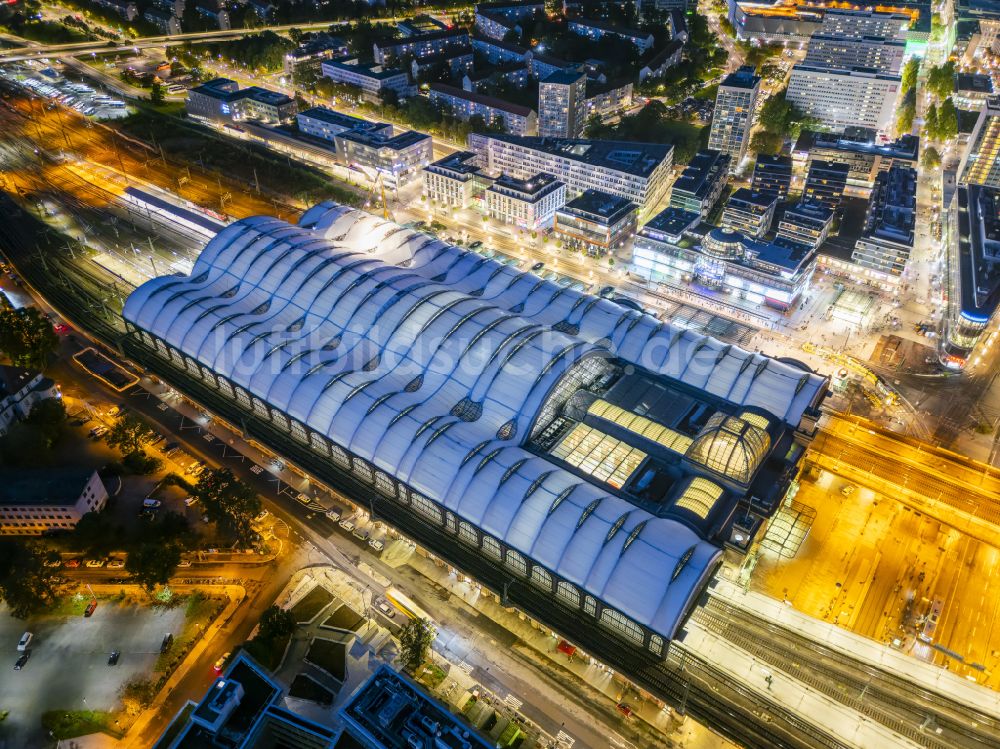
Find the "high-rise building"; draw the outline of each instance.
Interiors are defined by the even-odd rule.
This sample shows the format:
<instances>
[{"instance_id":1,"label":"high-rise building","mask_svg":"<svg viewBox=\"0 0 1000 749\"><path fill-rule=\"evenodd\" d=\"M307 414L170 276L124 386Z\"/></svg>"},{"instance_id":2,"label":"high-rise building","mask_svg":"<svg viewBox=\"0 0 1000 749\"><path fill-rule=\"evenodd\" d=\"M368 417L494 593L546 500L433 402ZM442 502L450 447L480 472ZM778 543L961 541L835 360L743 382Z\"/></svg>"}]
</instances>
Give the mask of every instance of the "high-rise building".
<instances>
[{"instance_id":1,"label":"high-rise building","mask_svg":"<svg viewBox=\"0 0 1000 749\"><path fill-rule=\"evenodd\" d=\"M900 13L889 13L867 10L856 10L829 8L824 10L818 34L835 35L843 37L861 37L870 36L888 39L902 39L910 23L910 16Z\"/></svg>"},{"instance_id":2,"label":"high-rise building","mask_svg":"<svg viewBox=\"0 0 1000 749\"><path fill-rule=\"evenodd\" d=\"M812 160L807 175L802 198L804 202L819 203L833 210L839 206L846 186L850 167L846 164L820 160Z\"/></svg>"},{"instance_id":3,"label":"high-rise building","mask_svg":"<svg viewBox=\"0 0 1000 749\"><path fill-rule=\"evenodd\" d=\"M913 247L916 217L917 172L911 167L897 165L878 175L871 197L863 231L856 243L851 260L863 269L869 281L881 286L891 287L896 285L905 267Z\"/></svg>"},{"instance_id":4,"label":"high-rise building","mask_svg":"<svg viewBox=\"0 0 1000 749\"><path fill-rule=\"evenodd\" d=\"M773 194L782 202L788 195L792 178L792 162L790 158L785 156L773 156L762 154L757 157L753 173L751 189L756 193L765 194Z\"/></svg>"},{"instance_id":5,"label":"high-rise building","mask_svg":"<svg viewBox=\"0 0 1000 749\"><path fill-rule=\"evenodd\" d=\"M802 63L793 67L785 99L797 106L806 114L829 128L840 131L852 126L871 128L884 133L891 129L901 82L900 76L867 68L840 69Z\"/></svg>"},{"instance_id":6,"label":"high-rise building","mask_svg":"<svg viewBox=\"0 0 1000 749\"><path fill-rule=\"evenodd\" d=\"M585 73L574 71L560 71L551 74L539 83L538 125L539 135L545 137L579 137L583 132L586 114L585 104L587 79Z\"/></svg>"},{"instance_id":7,"label":"high-rise building","mask_svg":"<svg viewBox=\"0 0 1000 749\"><path fill-rule=\"evenodd\" d=\"M744 157L749 138L753 115L761 78L755 74L752 66L743 66L737 71L728 75L719 86L713 116L708 147L730 156L730 169L735 171Z\"/></svg>"},{"instance_id":8,"label":"high-rise building","mask_svg":"<svg viewBox=\"0 0 1000 749\"><path fill-rule=\"evenodd\" d=\"M996 188L1000 188L1000 97L993 96L988 98L980 112L958 171L960 183L975 184Z\"/></svg>"},{"instance_id":9,"label":"high-rise building","mask_svg":"<svg viewBox=\"0 0 1000 749\"><path fill-rule=\"evenodd\" d=\"M804 64L813 66L846 69L857 67L873 68L885 73L899 73L903 64L906 42L900 39L888 39L870 36L853 37L830 34L814 34L810 39Z\"/></svg>"}]
</instances>

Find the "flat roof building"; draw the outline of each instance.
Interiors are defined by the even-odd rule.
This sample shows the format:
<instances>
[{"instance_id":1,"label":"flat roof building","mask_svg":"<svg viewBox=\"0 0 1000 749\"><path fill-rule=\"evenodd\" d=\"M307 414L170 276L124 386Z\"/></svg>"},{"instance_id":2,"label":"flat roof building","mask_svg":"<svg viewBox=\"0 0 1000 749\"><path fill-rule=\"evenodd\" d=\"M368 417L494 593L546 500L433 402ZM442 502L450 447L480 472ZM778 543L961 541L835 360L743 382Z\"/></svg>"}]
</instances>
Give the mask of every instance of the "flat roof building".
<instances>
[{"instance_id":1,"label":"flat roof building","mask_svg":"<svg viewBox=\"0 0 1000 749\"><path fill-rule=\"evenodd\" d=\"M984 103L962 158L958 173L959 181L963 183L974 184L1000 189L1000 96L990 96Z\"/></svg>"},{"instance_id":2,"label":"flat roof building","mask_svg":"<svg viewBox=\"0 0 1000 749\"><path fill-rule=\"evenodd\" d=\"M188 90L186 104L186 112L191 116L217 122L252 120L273 124L290 121L297 112L298 106L295 100L282 93L269 90L256 86L240 89L238 83L229 79L217 78Z\"/></svg>"},{"instance_id":3,"label":"flat roof building","mask_svg":"<svg viewBox=\"0 0 1000 749\"><path fill-rule=\"evenodd\" d=\"M802 202L821 204L835 211L841 202L847 183L850 167L844 163L811 159L802 196Z\"/></svg>"},{"instance_id":4,"label":"flat roof building","mask_svg":"<svg viewBox=\"0 0 1000 749\"><path fill-rule=\"evenodd\" d=\"M476 116L481 116L487 125L501 125L505 132L515 135L533 136L538 133L538 119L536 113L528 107L441 83L431 83L429 90L429 98L431 102L444 107L457 119L464 121Z\"/></svg>"},{"instance_id":5,"label":"flat roof building","mask_svg":"<svg viewBox=\"0 0 1000 749\"><path fill-rule=\"evenodd\" d=\"M950 368L960 369L965 367L990 323L995 319L1000 299L1000 190L991 186L960 182L946 203L948 207L945 238L946 244L947 310L943 332L942 362Z\"/></svg>"},{"instance_id":6,"label":"flat roof building","mask_svg":"<svg viewBox=\"0 0 1000 749\"><path fill-rule=\"evenodd\" d=\"M836 69L799 63L793 67L785 99L797 106L806 114L825 126L838 131L854 126L870 128L885 134L891 130L901 83L900 75L880 72L873 68Z\"/></svg>"},{"instance_id":7,"label":"flat roof building","mask_svg":"<svg viewBox=\"0 0 1000 749\"><path fill-rule=\"evenodd\" d=\"M872 68L884 73L898 74L903 66L906 44L903 39L889 39L873 36L844 36L836 34L817 33L810 38L804 64L827 68L848 69L856 67Z\"/></svg>"},{"instance_id":8,"label":"flat roof building","mask_svg":"<svg viewBox=\"0 0 1000 749\"><path fill-rule=\"evenodd\" d=\"M868 282L889 289L896 287L908 261L913 248L916 224L916 207L917 173L913 168L897 165L878 175L871 197L863 231L855 246L851 260L862 269Z\"/></svg>"},{"instance_id":9,"label":"flat roof building","mask_svg":"<svg viewBox=\"0 0 1000 749\"><path fill-rule=\"evenodd\" d=\"M377 98L384 89L394 91L401 99L409 96L413 91L407 73L401 69L387 67L374 63L362 63L357 57L347 56L322 61L321 66L321 74L336 82L354 86L361 89L362 94L369 98Z\"/></svg>"},{"instance_id":10,"label":"flat roof building","mask_svg":"<svg viewBox=\"0 0 1000 749\"><path fill-rule=\"evenodd\" d=\"M728 75L719 85L709 138L708 147L730 156L729 167L734 171L738 169L746 152L761 79L755 72L753 66L743 66L737 71Z\"/></svg>"},{"instance_id":11,"label":"flat roof building","mask_svg":"<svg viewBox=\"0 0 1000 749\"><path fill-rule=\"evenodd\" d=\"M625 198L637 204L641 211L656 204L667 189L667 180L672 162L673 147L669 145L618 141L529 137L493 134L469 134L469 149L479 154L481 165L491 172L526 178L538 173L549 173L566 185L568 197L573 197L589 189L595 189Z\"/></svg>"},{"instance_id":12,"label":"flat roof building","mask_svg":"<svg viewBox=\"0 0 1000 749\"><path fill-rule=\"evenodd\" d=\"M753 173L751 188L754 192L772 194L778 198L779 202L784 200L789 193L792 177L792 160L786 156L772 156L760 153L757 157Z\"/></svg>"},{"instance_id":13,"label":"flat roof building","mask_svg":"<svg viewBox=\"0 0 1000 749\"><path fill-rule=\"evenodd\" d=\"M696 213L703 219L709 215L721 196L727 182L730 157L716 150L708 149L697 153L673 185L670 200L670 206L685 211Z\"/></svg>"},{"instance_id":14,"label":"flat roof building","mask_svg":"<svg viewBox=\"0 0 1000 749\"><path fill-rule=\"evenodd\" d=\"M0 487L0 536L37 536L56 531L70 531L85 513L102 511L109 495L97 472L92 468L48 468L42 469L20 469L6 468Z\"/></svg>"},{"instance_id":15,"label":"flat roof building","mask_svg":"<svg viewBox=\"0 0 1000 749\"><path fill-rule=\"evenodd\" d=\"M502 175L486 188L484 196L484 213L492 219L533 231L551 225L556 212L566 201L566 186L548 174L536 174L529 178L520 179L506 175Z\"/></svg>"},{"instance_id":16,"label":"flat roof building","mask_svg":"<svg viewBox=\"0 0 1000 749\"><path fill-rule=\"evenodd\" d=\"M776 241L798 243L812 250L819 248L826 240L831 229L834 216L834 210L820 203L800 202L786 209L780 219Z\"/></svg>"},{"instance_id":17,"label":"flat roof building","mask_svg":"<svg viewBox=\"0 0 1000 749\"><path fill-rule=\"evenodd\" d=\"M36 404L46 399L61 397L55 382L39 372L9 365L0 365L0 436L5 435L13 424L27 418Z\"/></svg>"},{"instance_id":18,"label":"flat roof building","mask_svg":"<svg viewBox=\"0 0 1000 749\"><path fill-rule=\"evenodd\" d=\"M423 171L424 186L423 193L433 206L460 208L467 208L483 201L485 191L496 178L488 175L479 167L477 154L469 151L460 151L453 153L426 166Z\"/></svg>"},{"instance_id":19,"label":"flat roof building","mask_svg":"<svg viewBox=\"0 0 1000 749\"><path fill-rule=\"evenodd\" d=\"M770 229L778 202L778 197L771 193L756 193L747 188L740 188L731 195L724 209L721 222L722 228L730 232L738 232L746 236L756 239L762 238Z\"/></svg>"},{"instance_id":20,"label":"flat roof building","mask_svg":"<svg viewBox=\"0 0 1000 749\"><path fill-rule=\"evenodd\" d=\"M325 140L333 142L337 134L347 131L358 130L392 135L392 125L385 123L377 123L348 115L324 107L318 106L299 112L296 116L298 128L301 133Z\"/></svg>"},{"instance_id":21,"label":"flat roof building","mask_svg":"<svg viewBox=\"0 0 1000 749\"><path fill-rule=\"evenodd\" d=\"M695 284L731 294L735 298L785 311L792 307L808 288L815 269L816 252L807 246L794 243L769 243L757 241L739 232L715 227L697 238L690 236L681 241L676 232L676 218L669 213L675 209L668 209L643 226L635 237L631 272L654 283Z\"/></svg>"},{"instance_id":22,"label":"flat roof building","mask_svg":"<svg viewBox=\"0 0 1000 749\"><path fill-rule=\"evenodd\" d=\"M897 140L885 142L879 139L875 130L855 127L846 129L841 133L836 133L803 129L792 149L793 159L806 172L814 161L836 162L848 165L847 184L871 190L878 174L896 164L916 167L919 153L919 137L909 134L901 135Z\"/></svg>"},{"instance_id":23,"label":"flat roof building","mask_svg":"<svg viewBox=\"0 0 1000 749\"><path fill-rule=\"evenodd\" d=\"M419 58L442 54L450 51L467 49L470 45L470 37L463 27L448 29L396 39L377 41L373 44L373 49L375 62L381 65L393 65L406 58Z\"/></svg>"},{"instance_id":24,"label":"flat roof building","mask_svg":"<svg viewBox=\"0 0 1000 749\"><path fill-rule=\"evenodd\" d=\"M620 248L635 233L637 209L636 205L624 198L595 190L587 190L583 194L568 202L556 211L554 229L555 234L570 248L579 249L595 256L603 256Z\"/></svg>"},{"instance_id":25,"label":"flat roof building","mask_svg":"<svg viewBox=\"0 0 1000 749\"><path fill-rule=\"evenodd\" d=\"M539 134L544 137L565 137L574 138L582 135L586 121L586 101L587 75L578 71L557 71L546 77L539 82L538 114L539 118Z\"/></svg>"},{"instance_id":26,"label":"flat roof building","mask_svg":"<svg viewBox=\"0 0 1000 749\"><path fill-rule=\"evenodd\" d=\"M433 142L431 136L417 131L406 131L393 135L391 129L378 131L350 130L335 134L334 139L338 156L344 164L360 169L372 180L380 174L389 188L398 188L420 178L423 170L433 159Z\"/></svg>"}]
</instances>

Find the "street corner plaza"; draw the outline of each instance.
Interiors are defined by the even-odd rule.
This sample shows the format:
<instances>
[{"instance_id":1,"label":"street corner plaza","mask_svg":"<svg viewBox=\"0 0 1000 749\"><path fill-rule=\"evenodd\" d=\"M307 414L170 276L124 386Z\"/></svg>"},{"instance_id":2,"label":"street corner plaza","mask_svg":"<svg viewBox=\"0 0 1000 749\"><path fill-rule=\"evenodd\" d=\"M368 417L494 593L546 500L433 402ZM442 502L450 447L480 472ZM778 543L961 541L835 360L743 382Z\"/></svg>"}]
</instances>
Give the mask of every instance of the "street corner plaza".
<instances>
[{"instance_id":1,"label":"street corner plaza","mask_svg":"<svg viewBox=\"0 0 1000 749\"><path fill-rule=\"evenodd\" d=\"M140 286L125 303L128 354L299 463L303 469L348 492L434 553L499 591L540 621L569 634L615 664L628 652L655 659L677 633L721 562L724 545L742 554L785 495L815 424L829 382L797 361L748 352L608 300L566 288L361 211L326 202L309 209L296 225L261 215L230 224L209 241L189 274L156 278Z\"/></svg>"}]
</instances>

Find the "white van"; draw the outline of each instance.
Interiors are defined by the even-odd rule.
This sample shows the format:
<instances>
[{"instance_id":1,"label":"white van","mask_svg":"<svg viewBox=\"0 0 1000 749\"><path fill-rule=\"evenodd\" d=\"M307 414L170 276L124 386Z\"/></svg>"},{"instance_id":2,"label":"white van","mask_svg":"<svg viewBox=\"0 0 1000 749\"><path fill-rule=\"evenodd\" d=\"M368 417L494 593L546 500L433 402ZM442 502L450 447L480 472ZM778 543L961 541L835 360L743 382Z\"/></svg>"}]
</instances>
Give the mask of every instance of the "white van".
<instances>
[{"instance_id":1,"label":"white van","mask_svg":"<svg viewBox=\"0 0 1000 749\"><path fill-rule=\"evenodd\" d=\"M26 651L28 647L32 641L33 637L32 633L26 630L21 637L17 646L17 651L22 652Z\"/></svg>"}]
</instances>

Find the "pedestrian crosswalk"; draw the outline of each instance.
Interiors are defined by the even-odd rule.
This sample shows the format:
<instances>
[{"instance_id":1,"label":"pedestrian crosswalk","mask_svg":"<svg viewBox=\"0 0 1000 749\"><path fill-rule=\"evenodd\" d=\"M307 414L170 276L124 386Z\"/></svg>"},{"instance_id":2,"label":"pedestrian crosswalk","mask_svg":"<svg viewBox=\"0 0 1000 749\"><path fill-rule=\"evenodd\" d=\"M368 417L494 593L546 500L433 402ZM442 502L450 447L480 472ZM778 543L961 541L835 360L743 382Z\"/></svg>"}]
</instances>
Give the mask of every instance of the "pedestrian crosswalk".
<instances>
[{"instance_id":1,"label":"pedestrian crosswalk","mask_svg":"<svg viewBox=\"0 0 1000 749\"><path fill-rule=\"evenodd\" d=\"M256 475L260 475L263 471L262 467L258 465L253 465L250 469L252 473Z\"/></svg>"},{"instance_id":2,"label":"pedestrian crosswalk","mask_svg":"<svg viewBox=\"0 0 1000 749\"><path fill-rule=\"evenodd\" d=\"M472 668L470 664L465 661L462 661L457 664L458 669L462 671L468 677L471 673Z\"/></svg>"},{"instance_id":3,"label":"pedestrian crosswalk","mask_svg":"<svg viewBox=\"0 0 1000 749\"><path fill-rule=\"evenodd\" d=\"M516 711L520 709L524 702L520 700L512 694L508 694L504 699L504 703L513 710Z\"/></svg>"},{"instance_id":4,"label":"pedestrian crosswalk","mask_svg":"<svg viewBox=\"0 0 1000 749\"><path fill-rule=\"evenodd\" d=\"M575 739L564 731L560 730L557 735L556 738L557 743L561 749L570 749L575 743Z\"/></svg>"}]
</instances>

